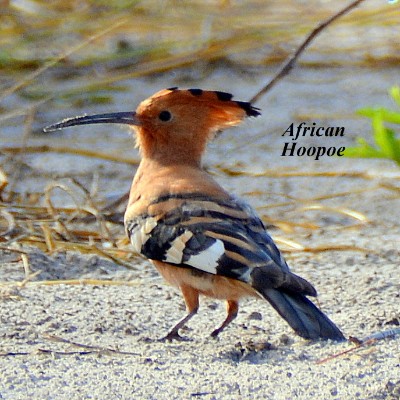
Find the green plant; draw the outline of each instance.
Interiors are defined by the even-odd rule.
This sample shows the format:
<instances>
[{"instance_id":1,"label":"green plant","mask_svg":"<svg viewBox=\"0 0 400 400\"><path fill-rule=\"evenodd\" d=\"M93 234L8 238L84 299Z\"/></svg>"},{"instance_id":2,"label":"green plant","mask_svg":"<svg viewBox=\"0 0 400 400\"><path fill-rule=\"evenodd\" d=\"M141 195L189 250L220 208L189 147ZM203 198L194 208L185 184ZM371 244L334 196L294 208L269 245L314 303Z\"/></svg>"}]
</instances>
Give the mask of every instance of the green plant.
<instances>
[{"instance_id":1,"label":"green plant","mask_svg":"<svg viewBox=\"0 0 400 400\"><path fill-rule=\"evenodd\" d=\"M400 112L392 111L382 107L376 108L365 108L358 110L358 114L372 119L373 136L376 146L372 146L364 138L356 138L358 146L346 148L344 155L348 157L363 158L385 158L393 160L400 166L400 139L396 137L394 130L385 126L385 123L398 124L400 125ZM400 108L400 86L396 86L391 88L389 92L391 96Z\"/></svg>"}]
</instances>

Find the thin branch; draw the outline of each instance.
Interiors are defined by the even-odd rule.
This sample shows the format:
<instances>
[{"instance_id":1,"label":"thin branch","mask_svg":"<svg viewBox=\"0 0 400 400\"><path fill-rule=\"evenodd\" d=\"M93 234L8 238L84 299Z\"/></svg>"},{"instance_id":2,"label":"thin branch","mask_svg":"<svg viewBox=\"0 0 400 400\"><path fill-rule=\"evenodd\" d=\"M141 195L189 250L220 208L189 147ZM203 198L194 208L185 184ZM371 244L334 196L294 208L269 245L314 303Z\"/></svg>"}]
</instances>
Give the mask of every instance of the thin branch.
<instances>
[{"instance_id":1,"label":"thin branch","mask_svg":"<svg viewBox=\"0 0 400 400\"><path fill-rule=\"evenodd\" d=\"M349 342L355 344L355 347L351 348L329 356L325 358L316 361L317 364L322 364L344 355L349 354L347 353L355 352L363 348L369 347L375 344L379 341L391 338L395 338L396 336L400 335L400 328L394 328L396 329L391 329L384 331L380 331L370 335L361 340L354 337L349 336Z\"/></svg>"},{"instance_id":2,"label":"thin branch","mask_svg":"<svg viewBox=\"0 0 400 400\"><path fill-rule=\"evenodd\" d=\"M53 342L62 343L67 344L71 346L77 347L84 350L74 351L60 351L56 350L39 348L32 352L1 352L0 357L18 356L22 356L31 355L36 353L51 354L55 354L63 356L66 355L76 355L99 354L106 354L108 355L115 354L133 356L140 356L140 354L135 352L121 351L117 349L110 348L99 346L87 345L72 341L53 335L47 334L42 335L47 339Z\"/></svg>"},{"instance_id":3,"label":"thin branch","mask_svg":"<svg viewBox=\"0 0 400 400\"><path fill-rule=\"evenodd\" d=\"M314 39L321 32L329 25L342 16L346 14L365 0L356 0L346 7L340 11L319 24L315 29L313 29L293 55L285 62L278 72L267 85L266 85L255 95L248 102L255 103L274 86L278 82L291 71L299 57L307 47Z\"/></svg>"},{"instance_id":4,"label":"thin branch","mask_svg":"<svg viewBox=\"0 0 400 400\"><path fill-rule=\"evenodd\" d=\"M61 337L55 335L47 334L42 335L47 339L54 342L62 343L71 345L79 348L83 348L92 351L92 352L109 353L128 355L140 355L139 353L133 352L121 351L117 349L99 346L88 345L79 343L74 341L71 341Z\"/></svg>"},{"instance_id":5,"label":"thin branch","mask_svg":"<svg viewBox=\"0 0 400 400\"><path fill-rule=\"evenodd\" d=\"M69 154L101 159L114 162L130 164L131 165L139 165L139 160L130 158L126 158L119 156L121 155L116 156L109 154L86 149L73 148L67 147L54 147L46 145L42 145L40 146L30 146L22 147L18 146L14 147L4 147L0 148L0 153L9 154L13 155L18 154L22 152L25 154L48 153L52 152L62 154ZM1 185L3 181L7 184L8 182L5 177L3 178L0 170L0 190L2 187Z\"/></svg>"}]
</instances>

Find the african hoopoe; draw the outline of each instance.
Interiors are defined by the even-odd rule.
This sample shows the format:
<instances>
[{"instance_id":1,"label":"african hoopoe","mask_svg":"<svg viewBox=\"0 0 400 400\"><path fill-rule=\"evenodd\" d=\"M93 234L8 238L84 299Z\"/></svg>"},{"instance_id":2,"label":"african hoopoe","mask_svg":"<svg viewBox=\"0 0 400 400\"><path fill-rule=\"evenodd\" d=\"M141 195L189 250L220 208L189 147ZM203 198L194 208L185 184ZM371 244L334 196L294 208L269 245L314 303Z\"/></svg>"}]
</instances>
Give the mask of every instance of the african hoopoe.
<instances>
[{"instance_id":1,"label":"african hoopoe","mask_svg":"<svg viewBox=\"0 0 400 400\"><path fill-rule=\"evenodd\" d=\"M211 335L216 336L237 316L240 298L250 296L265 298L299 335L308 339L325 339L344 340L342 333L306 296L316 296L316 289L304 279L292 273L281 254L253 209L247 204L226 192L201 166L201 161L207 142L212 139L216 132L238 124L247 116L256 117L261 113L249 103L232 100L232 95L224 92L196 89L182 90L171 88L159 92L141 103L135 112L124 112L71 118L45 128L49 131L82 124L107 123L128 124L134 128L142 159L132 184L128 206L125 215L125 228L135 251L151 260L162 276L170 283L181 289L189 313L173 327L165 339L180 339L179 330L199 311L199 294L227 301L227 318Z\"/></svg>"}]
</instances>

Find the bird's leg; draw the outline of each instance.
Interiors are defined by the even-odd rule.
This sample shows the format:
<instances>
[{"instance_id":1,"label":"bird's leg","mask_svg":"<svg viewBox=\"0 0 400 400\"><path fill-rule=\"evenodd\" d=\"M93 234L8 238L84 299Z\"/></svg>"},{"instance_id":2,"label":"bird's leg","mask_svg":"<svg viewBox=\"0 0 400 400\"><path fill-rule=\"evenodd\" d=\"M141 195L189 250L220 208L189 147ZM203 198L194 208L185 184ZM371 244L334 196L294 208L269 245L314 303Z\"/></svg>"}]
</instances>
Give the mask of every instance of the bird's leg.
<instances>
[{"instance_id":1,"label":"bird's leg","mask_svg":"<svg viewBox=\"0 0 400 400\"><path fill-rule=\"evenodd\" d=\"M219 328L215 329L211 334L212 337L217 337L219 333L223 331L233 320L237 317L239 308L239 304L237 301L231 300L227 300L227 316L226 318Z\"/></svg>"},{"instance_id":2,"label":"bird's leg","mask_svg":"<svg viewBox=\"0 0 400 400\"><path fill-rule=\"evenodd\" d=\"M199 304L199 294L196 290L189 286L183 286L183 284L180 288L182 292L186 305L188 313L184 318L179 321L161 341L186 340L179 335L179 330L198 312Z\"/></svg>"},{"instance_id":3,"label":"bird's leg","mask_svg":"<svg viewBox=\"0 0 400 400\"><path fill-rule=\"evenodd\" d=\"M180 329L197 313L198 309L197 308L193 310L177 323L164 338L161 339L161 341L171 341L176 340L181 341L188 340L179 335L179 329Z\"/></svg>"}]
</instances>

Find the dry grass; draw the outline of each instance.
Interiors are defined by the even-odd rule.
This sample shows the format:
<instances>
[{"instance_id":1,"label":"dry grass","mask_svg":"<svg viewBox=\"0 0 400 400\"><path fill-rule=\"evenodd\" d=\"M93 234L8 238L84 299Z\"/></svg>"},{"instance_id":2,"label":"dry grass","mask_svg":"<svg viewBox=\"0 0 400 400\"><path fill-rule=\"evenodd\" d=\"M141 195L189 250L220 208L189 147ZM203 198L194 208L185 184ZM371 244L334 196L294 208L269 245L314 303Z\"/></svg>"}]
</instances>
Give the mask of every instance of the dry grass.
<instances>
[{"instance_id":1,"label":"dry grass","mask_svg":"<svg viewBox=\"0 0 400 400\"><path fill-rule=\"evenodd\" d=\"M94 254L107 258L124 267L134 269L136 254L130 250L128 241L125 237L122 226L123 205L126 200L126 195L111 204L105 204L92 197L90 190L71 177L69 184L53 181L48 184L44 193L26 193L21 197L7 190L7 178L3 172L3 185L0 196L0 251L8 251L16 253L24 261L26 246L33 246L50 255L60 251L77 251L83 254ZM325 200L337 199L339 204L341 198L359 194L364 192L385 189L390 193L399 191L397 187L386 183L379 183L372 187L362 188L303 199L288 197L288 201L269 204L258 209L265 223L278 227L282 232L291 233L297 230L312 232L323 228L311 215L306 223L300 217L307 211L318 211L327 214L337 213L355 222L330 226L329 230L358 229L368 229L369 218L361 212L343 207L332 207L324 204ZM375 253L374 249L344 244L329 244L317 246L305 246L296 241L277 235L275 239L285 252L310 252L314 253L330 251L358 251L366 253ZM266 176L281 179L303 176L315 176L312 172L296 172L284 171L279 173L275 171L253 174L242 171L228 171L225 168L224 172L234 175L245 175L257 180ZM300 218L288 221L269 217L264 211L275 208L284 210L288 205L292 205ZM55 207L52 201L52 192L57 189L65 191L76 204L72 207ZM64 284L99 284L99 280L71 280L58 282ZM336 178L343 173L319 172L318 177ZM354 175L367 181L373 178L366 173ZM21 285L27 284L32 278L27 271L25 280ZM82 203L78 198L82 197L82 191L86 200ZM80 154L84 157L92 157L92 154ZM52 281L46 281L42 284L56 284ZM45 206L37 206L41 202Z\"/></svg>"},{"instance_id":2,"label":"dry grass","mask_svg":"<svg viewBox=\"0 0 400 400\"><path fill-rule=\"evenodd\" d=\"M116 91L115 83L127 79L144 76L193 65L220 62L241 68L262 68L284 60L312 27L349 3L344 1L329 3L314 0L305 4L287 0L283 3L277 0L244 2L216 1L205 2L151 1L70 2L66 4L59 0L51 3L31 0L27 2L6 3L3 7L2 50L0 54L0 69L9 79L0 96L1 100L15 93L24 98L48 101L48 97L71 99L83 92L88 96L92 93L95 101L107 101L107 96L103 93ZM398 64L399 44L396 34L400 12L397 7L380 2L372 5L363 5L336 23L337 41L323 40L310 49L310 53L324 56L302 61L308 65L319 66L352 63L357 65ZM72 82L72 86L54 84L53 88L44 88L41 84L41 75L50 73ZM381 27L372 40L356 40L375 26ZM100 68L102 72L87 79L87 73ZM352 27L353 38L346 40L347 27ZM351 52L353 56L349 58L342 55Z\"/></svg>"},{"instance_id":3,"label":"dry grass","mask_svg":"<svg viewBox=\"0 0 400 400\"><path fill-rule=\"evenodd\" d=\"M51 105L66 108L79 104L83 95L86 102L99 103L110 102L125 88L117 82L189 66L195 68L201 63L206 71L211 71L214 65L224 65L231 69L259 70L282 61L316 24L344 6L346 2L309 2L305 4L293 1L265 1L241 2L219 1L120 1L47 2L31 0L23 2L2 2L3 21L0 57L0 70L4 78L0 98L0 120L10 129L16 116L25 116L23 145L0 147L0 250L14 252L24 260L24 246L34 246L49 254L70 250L99 255L131 269L134 257L124 237L122 222L123 202L110 204L93 197L90 189L73 178L69 184L55 182L50 176L45 193L14 191L16 184L23 174L24 164L21 155L57 153L135 165L139 161L110 154L67 147L27 146L25 140L33 131L37 110ZM302 63L317 66L352 63L358 65L397 65L400 43L392 34L398 26L400 9L381 2L379 6L362 7L337 22L338 44L326 39L309 49L311 56ZM339 191L323 198L295 199L267 206L278 208L293 204L300 210L306 207L329 213L339 213L354 220L354 224L335 227L340 230L368 225L368 217L358 211L340 207L333 208L323 204L326 199L337 199L369 190L385 190L398 196L398 187L394 184L378 182L375 187L359 188L344 193ZM215 166L222 173L234 176L244 175L256 179L267 177L278 179L306 176L333 178L344 176L368 181L375 178L367 172L349 173L331 171L325 172L265 171L257 174ZM278 236L287 251L317 252L335 250L372 251L352 246L327 246L311 248ZM321 228L316 221L291 221L271 219L264 215L265 221L287 232L299 229L312 231ZM378 25L382 29L373 41L350 41L347 49L342 46L348 26L361 34ZM74 201L75 207L55 207L51 199L54 189L65 191ZM343 60L343 52L352 52L355 57ZM76 200L83 192L84 202ZM43 85L44 80L52 85Z\"/></svg>"}]
</instances>

